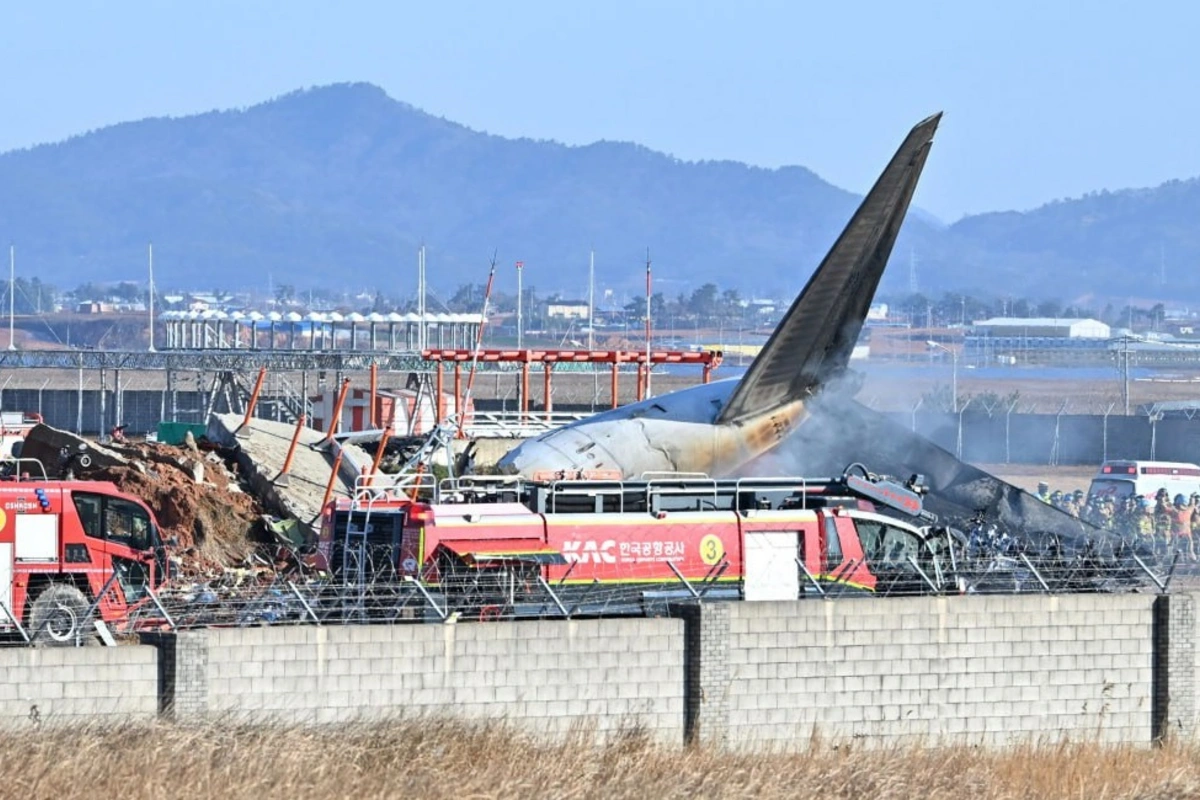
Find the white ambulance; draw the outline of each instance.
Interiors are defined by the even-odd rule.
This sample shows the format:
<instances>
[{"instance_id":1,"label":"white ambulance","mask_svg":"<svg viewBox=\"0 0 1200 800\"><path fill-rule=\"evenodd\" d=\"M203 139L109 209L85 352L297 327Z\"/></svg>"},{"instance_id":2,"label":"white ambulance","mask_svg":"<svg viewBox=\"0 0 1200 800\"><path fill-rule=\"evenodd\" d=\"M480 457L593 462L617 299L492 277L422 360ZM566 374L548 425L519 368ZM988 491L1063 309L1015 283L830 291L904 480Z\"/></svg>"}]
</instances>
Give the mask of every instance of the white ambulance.
<instances>
[{"instance_id":1,"label":"white ambulance","mask_svg":"<svg viewBox=\"0 0 1200 800\"><path fill-rule=\"evenodd\" d=\"M1152 461L1105 461L1092 481L1089 490L1089 498L1112 497L1117 500L1130 495L1139 495L1153 501L1159 489L1165 489L1170 499L1181 493L1187 499L1194 493L1200 493L1200 466L1191 463Z\"/></svg>"}]
</instances>

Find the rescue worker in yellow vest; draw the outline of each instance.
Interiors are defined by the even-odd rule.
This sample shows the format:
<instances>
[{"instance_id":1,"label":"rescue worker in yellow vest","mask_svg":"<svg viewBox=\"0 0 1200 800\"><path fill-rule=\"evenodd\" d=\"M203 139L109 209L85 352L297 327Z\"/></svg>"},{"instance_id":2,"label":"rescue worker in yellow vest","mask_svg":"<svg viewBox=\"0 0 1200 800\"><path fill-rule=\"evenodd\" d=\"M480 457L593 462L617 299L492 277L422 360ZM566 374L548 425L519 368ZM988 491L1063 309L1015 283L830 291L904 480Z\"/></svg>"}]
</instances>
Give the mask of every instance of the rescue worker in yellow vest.
<instances>
[{"instance_id":1,"label":"rescue worker in yellow vest","mask_svg":"<svg viewBox=\"0 0 1200 800\"><path fill-rule=\"evenodd\" d=\"M1158 556L1163 557L1169 553L1169 546L1171 527L1170 499L1165 488L1160 488L1156 494L1156 501L1153 514L1155 538L1155 551Z\"/></svg>"},{"instance_id":2,"label":"rescue worker in yellow vest","mask_svg":"<svg viewBox=\"0 0 1200 800\"><path fill-rule=\"evenodd\" d=\"M1154 520L1150 513L1150 504L1148 499L1144 497L1139 497L1133 513L1137 532L1143 542L1153 545L1155 532L1154 525Z\"/></svg>"}]
</instances>

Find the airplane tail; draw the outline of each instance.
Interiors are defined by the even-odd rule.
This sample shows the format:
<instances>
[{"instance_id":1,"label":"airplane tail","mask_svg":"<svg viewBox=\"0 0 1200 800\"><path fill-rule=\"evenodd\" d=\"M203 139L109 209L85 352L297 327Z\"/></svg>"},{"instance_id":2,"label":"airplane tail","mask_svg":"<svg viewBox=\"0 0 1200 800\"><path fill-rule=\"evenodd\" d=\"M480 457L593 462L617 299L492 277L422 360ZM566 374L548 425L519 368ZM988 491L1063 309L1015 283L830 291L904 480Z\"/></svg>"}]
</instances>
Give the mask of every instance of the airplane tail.
<instances>
[{"instance_id":1,"label":"airplane tail","mask_svg":"<svg viewBox=\"0 0 1200 800\"><path fill-rule=\"evenodd\" d=\"M917 124L909 133L852 218L718 415L719 423L736 423L806 397L815 389L844 373L926 160L941 114L937 113Z\"/></svg>"}]
</instances>

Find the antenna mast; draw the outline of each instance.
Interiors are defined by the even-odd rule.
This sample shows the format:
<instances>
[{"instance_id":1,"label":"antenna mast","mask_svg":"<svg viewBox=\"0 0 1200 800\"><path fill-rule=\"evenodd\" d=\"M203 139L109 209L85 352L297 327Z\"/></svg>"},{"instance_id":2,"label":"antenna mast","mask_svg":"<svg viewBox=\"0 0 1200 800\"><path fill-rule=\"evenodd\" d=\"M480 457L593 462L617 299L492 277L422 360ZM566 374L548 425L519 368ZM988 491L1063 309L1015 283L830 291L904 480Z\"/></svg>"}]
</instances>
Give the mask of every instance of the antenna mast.
<instances>
[{"instance_id":1,"label":"antenna mast","mask_svg":"<svg viewBox=\"0 0 1200 800\"><path fill-rule=\"evenodd\" d=\"M152 242L148 246L149 294L149 300L148 304L149 318L149 352L155 352L155 348L154 341L155 337L154 300L155 289L154 282Z\"/></svg>"},{"instance_id":2,"label":"antenna mast","mask_svg":"<svg viewBox=\"0 0 1200 800\"><path fill-rule=\"evenodd\" d=\"M483 340L484 330L486 325L490 298L494 282L497 258L495 251L490 263L489 274L484 295L480 323L477 328L470 370L468 376L465 393L461 401L461 408L455 409L458 414L457 429L457 437L462 438L464 425L471 399L473 387Z\"/></svg>"},{"instance_id":3,"label":"antenna mast","mask_svg":"<svg viewBox=\"0 0 1200 800\"><path fill-rule=\"evenodd\" d=\"M418 300L419 332L417 344L420 351L425 351L427 343L426 316L426 304L425 245L421 244L418 255Z\"/></svg>"},{"instance_id":4,"label":"antenna mast","mask_svg":"<svg viewBox=\"0 0 1200 800\"><path fill-rule=\"evenodd\" d=\"M15 337L14 339L15 328L15 246L10 243L10 272L9 295L10 299L9 320L9 341L8 350L15 350Z\"/></svg>"},{"instance_id":5,"label":"antenna mast","mask_svg":"<svg viewBox=\"0 0 1200 800\"><path fill-rule=\"evenodd\" d=\"M517 261L515 265L517 272L517 286L518 290L517 305L517 350L522 349L523 337L523 317L522 296L523 292L522 287L523 261Z\"/></svg>"},{"instance_id":6,"label":"antenna mast","mask_svg":"<svg viewBox=\"0 0 1200 800\"><path fill-rule=\"evenodd\" d=\"M650 387L651 379L651 307L652 285L650 252L647 247L646 268L646 318L645 322L646 352L646 364L645 395L648 399L651 395Z\"/></svg>"},{"instance_id":7,"label":"antenna mast","mask_svg":"<svg viewBox=\"0 0 1200 800\"><path fill-rule=\"evenodd\" d=\"M590 252L589 263L588 304L588 347L589 351L594 350L594 249Z\"/></svg>"}]
</instances>

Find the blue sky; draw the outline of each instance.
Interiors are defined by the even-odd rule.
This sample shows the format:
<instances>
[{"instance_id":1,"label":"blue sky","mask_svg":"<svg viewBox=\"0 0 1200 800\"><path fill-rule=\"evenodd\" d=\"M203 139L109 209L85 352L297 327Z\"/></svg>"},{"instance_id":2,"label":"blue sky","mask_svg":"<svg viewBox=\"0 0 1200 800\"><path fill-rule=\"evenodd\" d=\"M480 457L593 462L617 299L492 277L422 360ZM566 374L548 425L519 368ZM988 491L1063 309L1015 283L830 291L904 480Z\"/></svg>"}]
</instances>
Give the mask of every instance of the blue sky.
<instances>
[{"instance_id":1,"label":"blue sky","mask_svg":"<svg viewBox=\"0 0 1200 800\"><path fill-rule=\"evenodd\" d=\"M937 109L947 113L915 202L948 221L982 211L1027 208L1089 191L1141 186L1200 175L1200 105L1194 97L1200 72L1200 4L1156 2L844 2L836 3L583 0L482 2L262 2L227 0L199 2L44 2L0 7L0 36L6 77L0 84L0 151L57 139L120 121L249 105L298 88L341 81L375 82L391 95L435 114L491 133L585 143L601 139L635 141L685 159L732 159L764 166L802 164L836 185L862 193L910 125Z\"/></svg>"}]
</instances>

